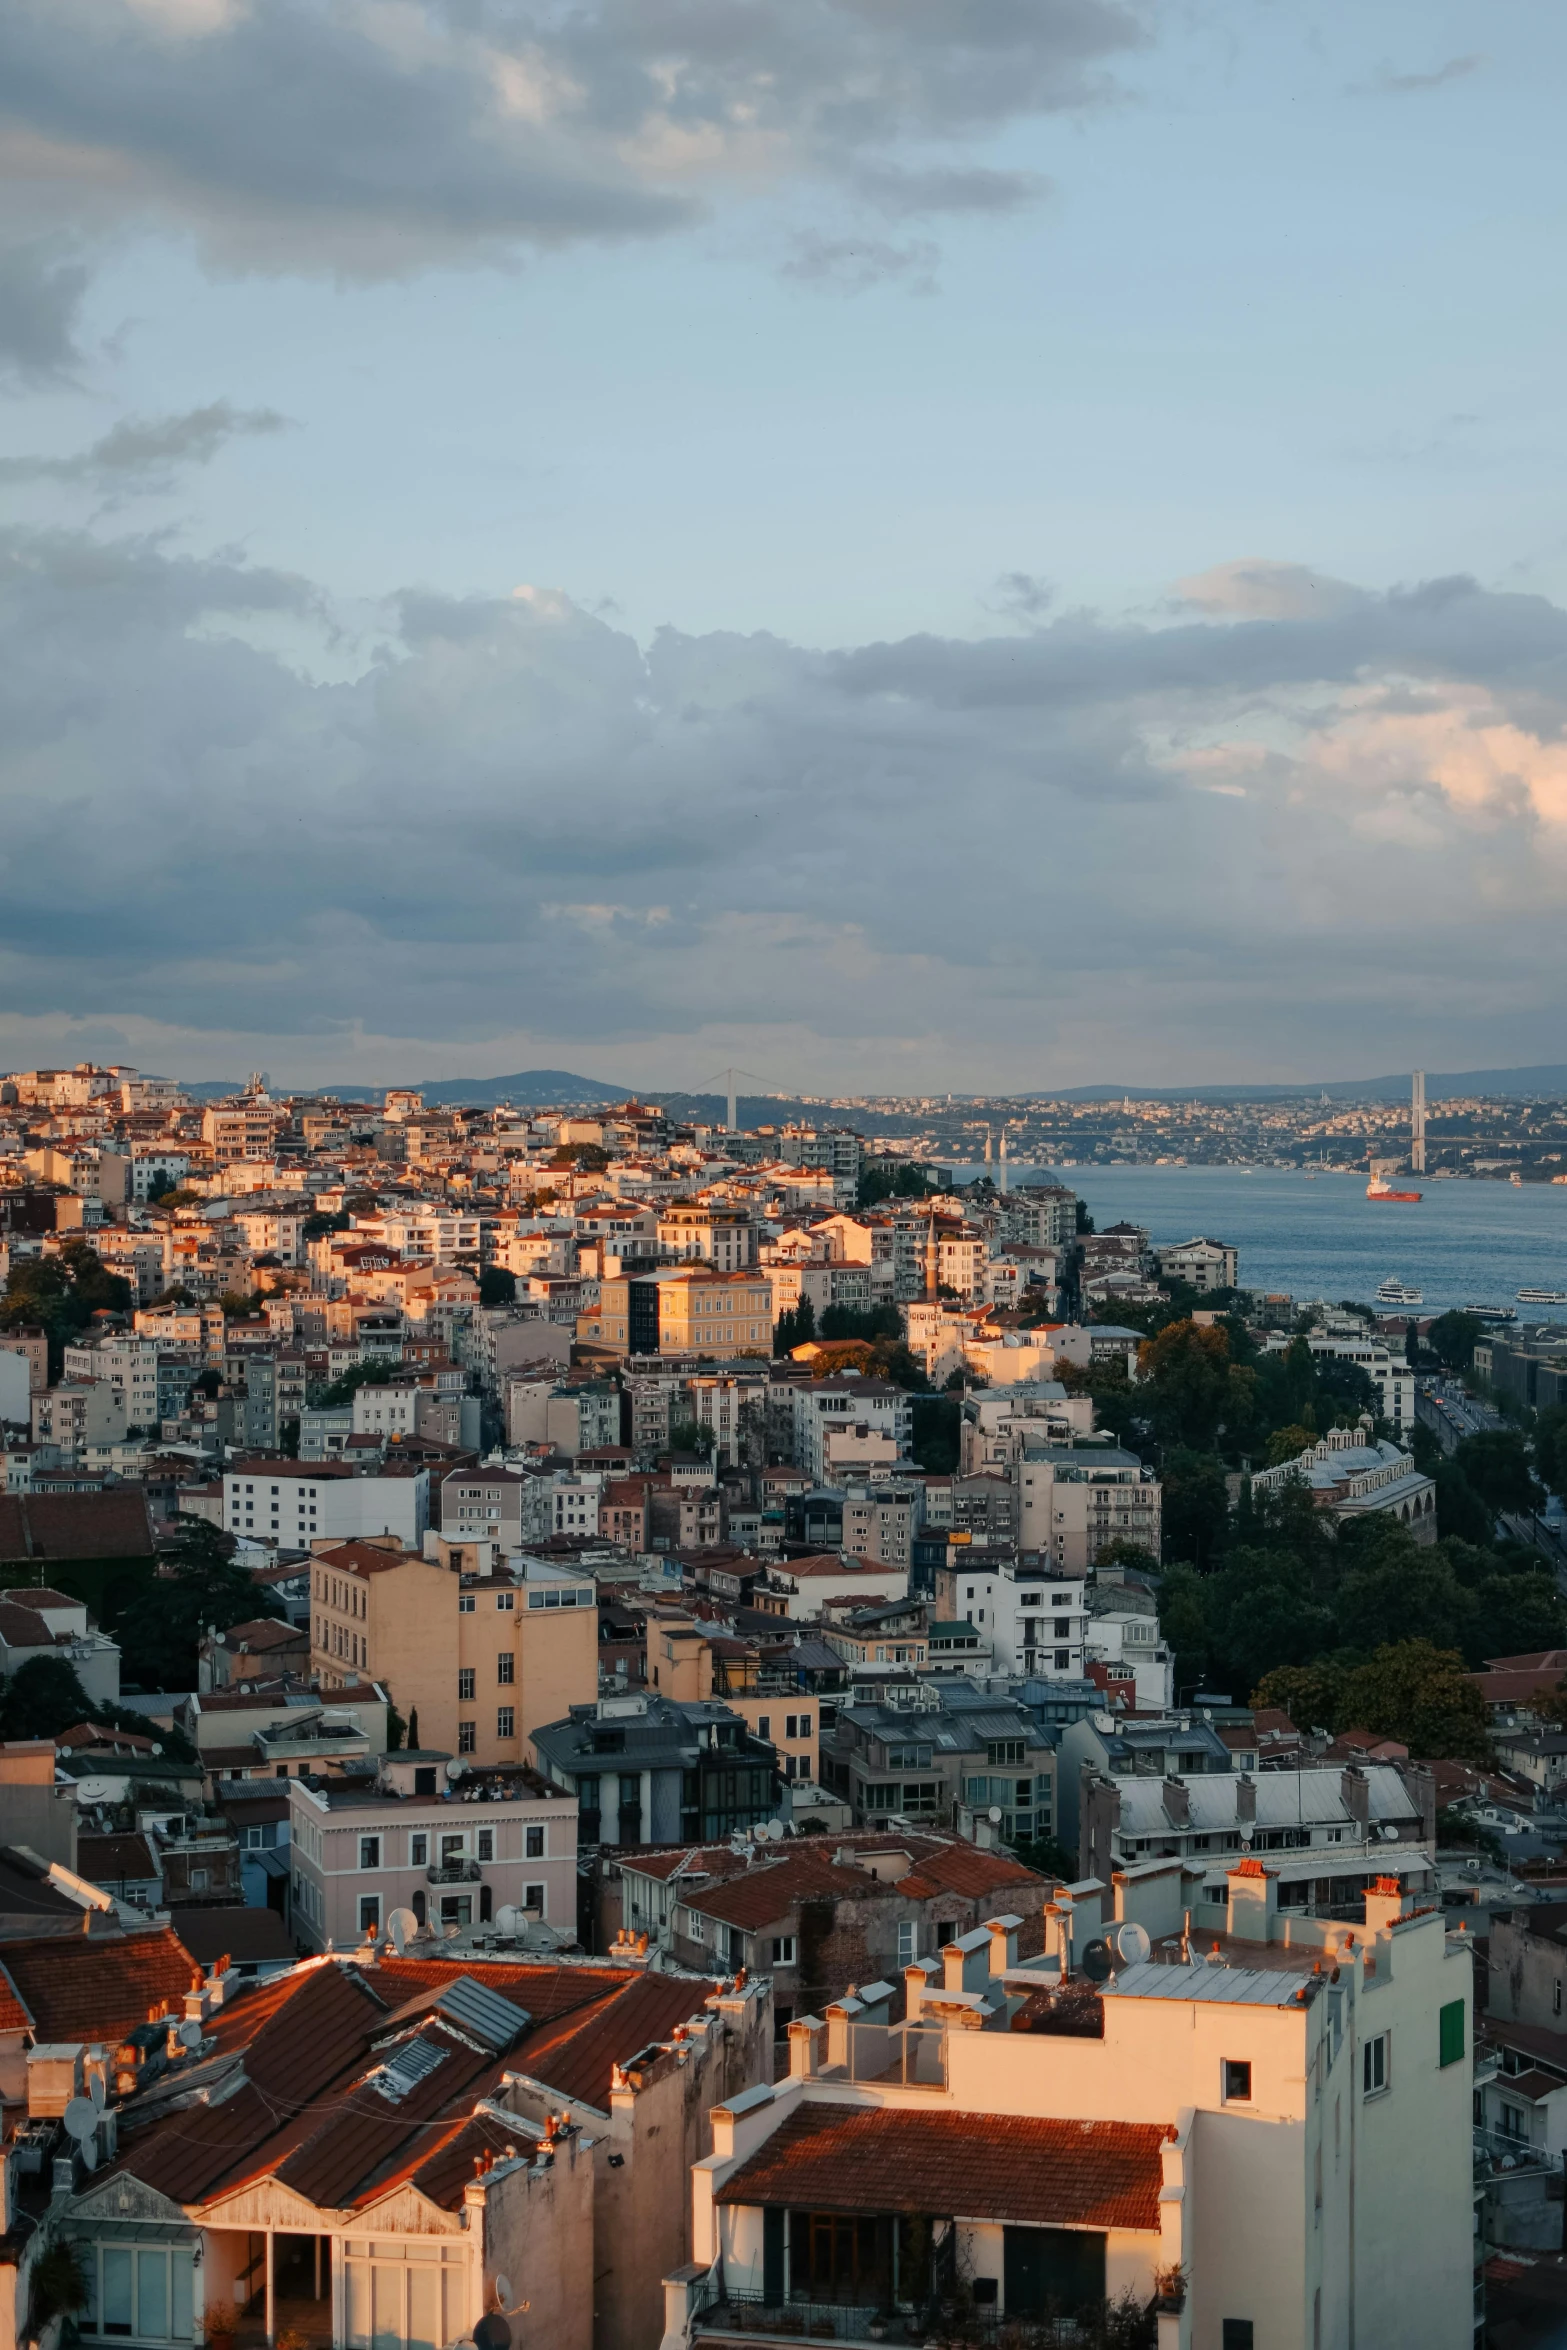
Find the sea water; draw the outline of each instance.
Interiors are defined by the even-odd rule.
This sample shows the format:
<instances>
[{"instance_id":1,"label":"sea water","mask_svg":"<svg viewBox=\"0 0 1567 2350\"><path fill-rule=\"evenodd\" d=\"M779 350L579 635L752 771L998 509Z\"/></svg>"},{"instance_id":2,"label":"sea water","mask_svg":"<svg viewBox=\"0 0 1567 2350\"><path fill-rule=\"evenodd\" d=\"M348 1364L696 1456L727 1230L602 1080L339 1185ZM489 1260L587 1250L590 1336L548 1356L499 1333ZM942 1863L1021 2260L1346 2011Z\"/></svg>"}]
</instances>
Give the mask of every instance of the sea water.
<instances>
[{"instance_id":1,"label":"sea water","mask_svg":"<svg viewBox=\"0 0 1567 2350\"><path fill-rule=\"evenodd\" d=\"M1031 1176L1064 1184L1081 1197L1099 1230L1123 1219L1146 1227L1155 1246L1206 1236L1238 1247L1242 1287L1287 1292L1300 1300L1375 1302L1375 1290L1390 1276L1423 1291L1424 1311L1473 1304L1514 1306L1520 1323L1567 1319L1567 1308L1518 1305L1515 1294L1523 1286L1567 1290L1567 1186L1470 1179L1398 1177L1398 1183L1424 1191L1418 1205L1369 1202L1364 1174L1305 1175L1290 1170L1146 1165L1029 1167L1013 1162L1006 1178L1014 1186ZM953 1170L961 1183L1001 1169L966 1166Z\"/></svg>"}]
</instances>

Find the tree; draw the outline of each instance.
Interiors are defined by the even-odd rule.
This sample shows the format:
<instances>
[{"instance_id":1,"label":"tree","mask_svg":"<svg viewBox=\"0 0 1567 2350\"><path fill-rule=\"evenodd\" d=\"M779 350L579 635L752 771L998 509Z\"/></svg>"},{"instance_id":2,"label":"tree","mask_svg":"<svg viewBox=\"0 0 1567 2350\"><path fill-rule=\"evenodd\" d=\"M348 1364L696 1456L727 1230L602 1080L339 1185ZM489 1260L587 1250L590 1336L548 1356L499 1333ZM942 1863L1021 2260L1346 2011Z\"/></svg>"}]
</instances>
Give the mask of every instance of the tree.
<instances>
[{"instance_id":1,"label":"tree","mask_svg":"<svg viewBox=\"0 0 1567 2350\"><path fill-rule=\"evenodd\" d=\"M1291 1424L1273 1431L1267 1441L1266 1461L1269 1467L1279 1466L1299 1458L1302 1453L1315 1445L1317 1438L1316 1430L1303 1424Z\"/></svg>"},{"instance_id":2,"label":"tree","mask_svg":"<svg viewBox=\"0 0 1567 2350\"><path fill-rule=\"evenodd\" d=\"M1448 1369L1460 1373L1468 1371L1471 1366L1475 1344L1484 1334L1485 1326L1477 1316L1451 1309L1434 1320L1427 1334L1427 1345Z\"/></svg>"},{"instance_id":3,"label":"tree","mask_svg":"<svg viewBox=\"0 0 1567 2350\"><path fill-rule=\"evenodd\" d=\"M690 1419L671 1422L668 1447L673 1452L697 1453L706 1458L711 1457L715 1444L715 1432L711 1424Z\"/></svg>"},{"instance_id":4,"label":"tree","mask_svg":"<svg viewBox=\"0 0 1567 2350\"><path fill-rule=\"evenodd\" d=\"M322 1407L338 1408L351 1402L354 1395L361 1386L387 1384L402 1374L402 1364L373 1361L362 1361L350 1366L322 1392L318 1400Z\"/></svg>"},{"instance_id":5,"label":"tree","mask_svg":"<svg viewBox=\"0 0 1567 2350\"><path fill-rule=\"evenodd\" d=\"M175 1188L175 1180L166 1169L160 1169L154 1171L148 1181L146 1195L149 1204L155 1202L165 1194Z\"/></svg>"},{"instance_id":6,"label":"tree","mask_svg":"<svg viewBox=\"0 0 1567 2350\"><path fill-rule=\"evenodd\" d=\"M509 1269L493 1265L483 1269L479 1276L479 1302L482 1307L494 1307L511 1305L515 1302L517 1291L516 1274Z\"/></svg>"},{"instance_id":7,"label":"tree","mask_svg":"<svg viewBox=\"0 0 1567 2350\"><path fill-rule=\"evenodd\" d=\"M1140 1347L1138 1362L1143 1405L1157 1432L1164 1440L1211 1451L1224 1416L1229 1390L1230 1352L1228 1334L1221 1328L1196 1324L1188 1319L1173 1323Z\"/></svg>"},{"instance_id":8,"label":"tree","mask_svg":"<svg viewBox=\"0 0 1567 2350\"><path fill-rule=\"evenodd\" d=\"M138 1585L134 1600L122 1607L111 1627L122 1651L122 1670L128 1682L143 1689L193 1689L196 1684L199 1643L210 1626L222 1631L236 1623L280 1613L275 1599L235 1562L233 1539L204 1520L187 1520L160 1559L160 1572L150 1584Z\"/></svg>"},{"instance_id":9,"label":"tree","mask_svg":"<svg viewBox=\"0 0 1567 2350\"><path fill-rule=\"evenodd\" d=\"M1168 1561L1187 1562L1204 1570L1212 1565L1224 1546L1229 1532L1229 1495L1222 1463L1212 1454L1175 1447L1164 1454L1161 1465L1163 1555Z\"/></svg>"},{"instance_id":10,"label":"tree","mask_svg":"<svg viewBox=\"0 0 1567 2350\"><path fill-rule=\"evenodd\" d=\"M1364 1652L1393 1647L1411 1625L1419 1625L1435 1645L1473 1655L1477 1619L1475 1598L1457 1581L1448 1562L1434 1550L1421 1548L1401 1529L1391 1529L1380 1542L1366 1544L1340 1585L1335 1612L1342 1642Z\"/></svg>"},{"instance_id":11,"label":"tree","mask_svg":"<svg viewBox=\"0 0 1567 2350\"><path fill-rule=\"evenodd\" d=\"M1456 1538L1468 1544L1485 1546L1490 1543L1494 1529L1494 1512L1485 1504L1453 1459L1440 1459L1430 1471L1436 1490L1438 1530L1441 1538Z\"/></svg>"},{"instance_id":12,"label":"tree","mask_svg":"<svg viewBox=\"0 0 1567 2350\"><path fill-rule=\"evenodd\" d=\"M77 1336L98 1312L129 1313L133 1301L130 1283L105 1269L94 1251L84 1240L68 1243L58 1254L25 1258L13 1265L0 1306L0 1328L40 1326L48 1337L50 1376L58 1377L65 1344Z\"/></svg>"},{"instance_id":13,"label":"tree","mask_svg":"<svg viewBox=\"0 0 1567 2350\"><path fill-rule=\"evenodd\" d=\"M67 1661L51 1656L37 1656L20 1665L0 1689L0 1735L9 1740L52 1738L92 1716L93 1706L75 1669Z\"/></svg>"},{"instance_id":14,"label":"tree","mask_svg":"<svg viewBox=\"0 0 1567 2350\"><path fill-rule=\"evenodd\" d=\"M1282 1710L1300 1730L1330 1729L1343 1719L1344 1666L1330 1659L1321 1659L1305 1665L1276 1667L1268 1672L1249 1698L1253 1709L1274 1708Z\"/></svg>"},{"instance_id":15,"label":"tree","mask_svg":"<svg viewBox=\"0 0 1567 2350\"><path fill-rule=\"evenodd\" d=\"M1351 1718L1335 1726L1344 1729L1359 1724L1403 1742L1415 1759L1459 1759L1483 1763L1493 1759L1484 1702L1476 1685L1465 1677L1464 1658L1423 1638L1383 1646L1368 1662L1346 1676L1342 1700Z\"/></svg>"},{"instance_id":16,"label":"tree","mask_svg":"<svg viewBox=\"0 0 1567 2350\"><path fill-rule=\"evenodd\" d=\"M886 1154L879 1154L865 1159L857 1186L857 1205L863 1209L887 1198L924 1198L945 1188L942 1171Z\"/></svg>"},{"instance_id":17,"label":"tree","mask_svg":"<svg viewBox=\"0 0 1567 2350\"><path fill-rule=\"evenodd\" d=\"M1545 1495L1533 1475L1527 1438L1518 1428L1487 1429L1461 1440L1453 1456L1454 1464L1480 1498L1494 1512L1530 1513L1544 1506Z\"/></svg>"},{"instance_id":18,"label":"tree","mask_svg":"<svg viewBox=\"0 0 1567 2350\"><path fill-rule=\"evenodd\" d=\"M889 1303L861 1311L848 1307L835 1305L825 1308L820 1323L820 1335L824 1340L859 1339L871 1341L881 1338L901 1339L904 1334L904 1318L897 1307Z\"/></svg>"},{"instance_id":19,"label":"tree","mask_svg":"<svg viewBox=\"0 0 1567 2350\"><path fill-rule=\"evenodd\" d=\"M943 1394L936 1396L916 1396L912 1406L912 1446L914 1459L930 1474L949 1475L957 1469L960 1453L961 1407L956 1397Z\"/></svg>"},{"instance_id":20,"label":"tree","mask_svg":"<svg viewBox=\"0 0 1567 2350\"><path fill-rule=\"evenodd\" d=\"M1560 1494L1567 1485L1567 1406L1548 1406L1537 1414L1534 1429L1534 1455L1538 1474L1550 1493Z\"/></svg>"},{"instance_id":21,"label":"tree","mask_svg":"<svg viewBox=\"0 0 1567 2350\"><path fill-rule=\"evenodd\" d=\"M780 1314L775 1325L773 1350L775 1357L787 1357L795 1347L811 1342L816 1334L814 1306L809 1296L802 1294L795 1308L786 1310Z\"/></svg>"}]
</instances>

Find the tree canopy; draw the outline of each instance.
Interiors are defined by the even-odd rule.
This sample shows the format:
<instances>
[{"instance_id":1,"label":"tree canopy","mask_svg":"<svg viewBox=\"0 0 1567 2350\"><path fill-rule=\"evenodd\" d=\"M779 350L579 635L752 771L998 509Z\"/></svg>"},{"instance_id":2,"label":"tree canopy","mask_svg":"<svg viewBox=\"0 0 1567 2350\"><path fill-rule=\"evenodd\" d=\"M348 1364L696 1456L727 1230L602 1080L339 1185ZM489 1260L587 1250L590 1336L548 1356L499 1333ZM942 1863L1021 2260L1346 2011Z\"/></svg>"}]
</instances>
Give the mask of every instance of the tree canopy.
<instances>
[{"instance_id":1,"label":"tree canopy","mask_svg":"<svg viewBox=\"0 0 1567 2350\"><path fill-rule=\"evenodd\" d=\"M127 1280L108 1271L87 1241L74 1241L55 1254L21 1258L13 1264L0 1305L0 1329L40 1326L48 1337L50 1377L59 1375L65 1344L75 1340L99 1311L129 1313L134 1299Z\"/></svg>"},{"instance_id":2,"label":"tree canopy","mask_svg":"<svg viewBox=\"0 0 1567 2350\"><path fill-rule=\"evenodd\" d=\"M124 1682L143 1689L192 1689L196 1686L199 1643L209 1627L224 1631L234 1624L283 1612L272 1595L235 1561L233 1539L203 1519L183 1522L179 1534L160 1556L160 1571L150 1584L141 1584L110 1627L121 1648Z\"/></svg>"}]
</instances>

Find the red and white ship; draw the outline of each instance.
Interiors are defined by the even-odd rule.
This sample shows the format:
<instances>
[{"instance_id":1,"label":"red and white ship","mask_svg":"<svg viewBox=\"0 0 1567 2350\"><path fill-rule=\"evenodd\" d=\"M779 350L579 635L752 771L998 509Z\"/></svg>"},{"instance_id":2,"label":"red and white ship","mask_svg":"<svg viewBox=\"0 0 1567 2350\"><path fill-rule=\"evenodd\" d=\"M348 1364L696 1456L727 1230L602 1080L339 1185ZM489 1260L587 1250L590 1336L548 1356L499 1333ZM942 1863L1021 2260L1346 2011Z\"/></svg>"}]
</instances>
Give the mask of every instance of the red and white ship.
<instances>
[{"instance_id":1,"label":"red and white ship","mask_svg":"<svg viewBox=\"0 0 1567 2350\"><path fill-rule=\"evenodd\" d=\"M1368 1184L1366 1194L1368 1200L1396 1203L1408 1203L1419 1202L1424 1195L1418 1190L1401 1190L1393 1188L1383 1177L1374 1175Z\"/></svg>"}]
</instances>

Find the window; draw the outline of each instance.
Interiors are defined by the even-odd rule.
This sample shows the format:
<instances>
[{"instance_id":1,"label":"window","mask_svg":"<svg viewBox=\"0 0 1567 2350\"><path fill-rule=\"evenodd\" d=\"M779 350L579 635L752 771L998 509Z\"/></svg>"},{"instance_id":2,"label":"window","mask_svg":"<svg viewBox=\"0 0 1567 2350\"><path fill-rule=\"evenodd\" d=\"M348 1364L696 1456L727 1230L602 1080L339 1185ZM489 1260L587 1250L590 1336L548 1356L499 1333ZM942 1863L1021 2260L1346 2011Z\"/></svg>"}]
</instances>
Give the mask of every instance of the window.
<instances>
[{"instance_id":1,"label":"window","mask_svg":"<svg viewBox=\"0 0 1567 2350\"><path fill-rule=\"evenodd\" d=\"M470 1720L458 1722L458 1754L471 1754L477 1752L476 1722Z\"/></svg>"},{"instance_id":2,"label":"window","mask_svg":"<svg viewBox=\"0 0 1567 2350\"><path fill-rule=\"evenodd\" d=\"M496 1609L502 1612L515 1611L515 1592L503 1592L496 1596Z\"/></svg>"},{"instance_id":3,"label":"window","mask_svg":"<svg viewBox=\"0 0 1567 2350\"><path fill-rule=\"evenodd\" d=\"M499 1684L505 1686L513 1685L515 1680L515 1655L510 1652L504 1652L497 1656L497 1679Z\"/></svg>"},{"instance_id":4,"label":"window","mask_svg":"<svg viewBox=\"0 0 1567 2350\"><path fill-rule=\"evenodd\" d=\"M1388 2087L1390 2078L1390 2033L1384 2032L1366 2041L1363 2048L1363 2093L1367 2096L1378 2094Z\"/></svg>"},{"instance_id":5,"label":"window","mask_svg":"<svg viewBox=\"0 0 1567 2350\"><path fill-rule=\"evenodd\" d=\"M378 1895L360 1897L358 1908L358 1920L360 1933L365 1933L372 1930L379 1931L380 1923L380 1899Z\"/></svg>"},{"instance_id":6,"label":"window","mask_svg":"<svg viewBox=\"0 0 1567 2350\"><path fill-rule=\"evenodd\" d=\"M515 1709L509 1705L497 1708L496 1731L497 1738L501 1740L511 1740L515 1735Z\"/></svg>"},{"instance_id":7,"label":"window","mask_svg":"<svg viewBox=\"0 0 1567 2350\"><path fill-rule=\"evenodd\" d=\"M460 1668L458 1674L458 1697L460 1702L473 1700L475 1693L475 1668Z\"/></svg>"},{"instance_id":8,"label":"window","mask_svg":"<svg viewBox=\"0 0 1567 2350\"><path fill-rule=\"evenodd\" d=\"M769 1715L758 1716L757 1727L757 1734L760 1738L770 1740L771 1732Z\"/></svg>"},{"instance_id":9,"label":"window","mask_svg":"<svg viewBox=\"0 0 1567 2350\"><path fill-rule=\"evenodd\" d=\"M428 1862L428 1835L423 1831L410 1836L410 1865L416 1867L426 1866Z\"/></svg>"},{"instance_id":10,"label":"window","mask_svg":"<svg viewBox=\"0 0 1567 2350\"><path fill-rule=\"evenodd\" d=\"M359 1840L359 1865L361 1869L374 1869L380 1867L380 1836L361 1836Z\"/></svg>"},{"instance_id":11,"label":"window","mask_svg":"<svg viewBox=\"0 0 1567 2350\"><path fill-rule=\"evenodd\" d=\"M85 2276L88 2301L76 2320L81 2332L88 2335L125 2336L190 2343L192 2336L192 2255L189 2249L152 2246L136 2249L87 2243L77 2246Z\"/></svg>"},{"instance_id":12,"label":"window","mask_svg":"<svg viewBox=\"0 0 1567 2350\"><path fill-rule=\"evenodd\" d=\"M1464 2003L1461 1999L1446 2004L1439 2010L1439 2067L1462 2061L1465 2054L1465 2024Z\"/></svg>"},{"instance_id":13,"label":"window","mask_svg":"<svg viewBox=\"0 0 1567 2350\"><path fill-rule=\"evenodd\" d=\"M914 1963L917 1955L917 1925L913 1922L901 1922L897 1929L899 1965L905 1967Z\"/></svg>"},{"instance_id":14,"label":"window","mask_svg":"<svg viewBox=\"0 0 1567 2350\"><path fill-rule=\"evenodd\" d=\"M467 1593L459 1596L458 1607L459 1613L470 1613L475 1612L475 1599L473 1594Z\"/></svg>"},{"instance_id":15,"label":"window","mask_svg":"<svg viewBox=\"0 0 1567 2350\"><path fill-rule=\"evenodd\" d=\"M987 1760L992 1764L1020 1764L1025 1761L1026 1745L1024 1738L990 1740L987 1745Z\"/></svg>"},{"instance_id":16,"label":"window","mask_svg":"<svg viewBox=\"0 0 1567 2350\"><path fill-rule=\"evenodd\" d=\"M537 1912L541 1919L546 1915L546 1886L542 1883L530 1883L525 1886L524 1909Z\"/></svg>"},{"instance_id":17,"label":"window","mask_svg":"<svg viewBox=\"0 0 1567 2350\"><path fill-rule=\"evenodd\" d=\"M493 1862L495 1856L494 1849L494 1829L484 1828L477 1831L477 1849L476 1856L479 1862Z\"/></svg>"},{"instance_id":18,"label":"window","mask_svg":"<svg viewBox=\"0 0 1567 2350\"><path fill-rule=\"evenodd\" d=\"M1226 2318L1221 2323L1221 2350L1254 2350L1254 2326L1252 2320Z\"/></svg>"},{"instance_id":19,"label":"window","mask_svg":"<svg viewBox=\"0 0 1567 2350\"><path fill-rule=\"evenodd\" d=\"M1224 2060L1222 2067L1223 2097L1225 2102L1249 2102L1252 2095L1252 2068L1249 2061Z\"/></svg>"},{"instance_id":20,"label":"window","mask_svg":"<svg viewBox=\"0 0 1567 2350\"><path fill-rule=\"evenodd\" d=\"M525 1828L525 1858L542 1858L545 1853L545 1831L542 1825L530 1825Z\"/></svg>"}]
</instances>

